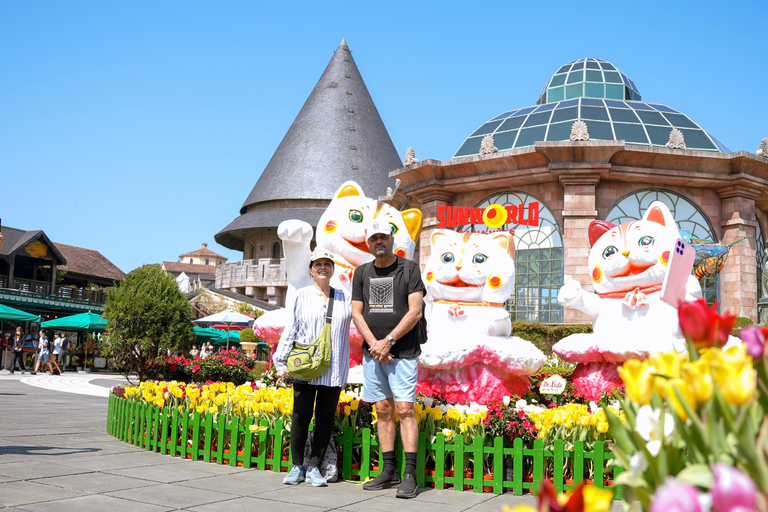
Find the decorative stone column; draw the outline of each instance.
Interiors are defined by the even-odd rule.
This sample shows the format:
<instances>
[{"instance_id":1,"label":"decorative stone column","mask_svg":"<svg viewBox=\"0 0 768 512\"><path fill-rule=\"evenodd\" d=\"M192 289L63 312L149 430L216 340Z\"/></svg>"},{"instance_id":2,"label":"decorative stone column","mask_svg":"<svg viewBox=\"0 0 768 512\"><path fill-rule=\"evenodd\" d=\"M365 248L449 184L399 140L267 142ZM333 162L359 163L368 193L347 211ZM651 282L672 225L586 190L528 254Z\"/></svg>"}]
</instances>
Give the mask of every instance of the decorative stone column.
<instances>
[{"instance_id":1,"label":"decorative stone column","mask_svg":"<svg viewBox=\"0 0 768 512\"><path fill-rule=\"evenodd\" d=\"M590 223L597 218L596 201L596 187L601 177L596 174L580 174L561 174L558 179L563 187L564 196L562 216L563 220L563 258L564 276L578 280L586 291L594 291L589 277L590 273L588 268L589 242L588 228ZM588 323L590 319L586 315L572 308L564 308L564 323Z\"/></svg>"},{"instance_id":2,"label":"decorative stone column","mask_svg":"<svg viewBox=\"0 0 768 512\"><path fill-rule=\"evenodd\" d=\"M746 236L750 237L732 246L719 277L720 285L719 301L721 313L727 312L739 316L750 318L753 322L757 323L757 305L758 295L756 245L757 222L755 201L759 194L759 190L743 185L735 185L722 188L717 191L721 199L721 213L722 243L726 245Z\"/></svg>"},{"instance_id":3,"label":"decorative stone column","mask_svg":"<svg viewBox=\"0 0 768 512\"><path fill-rule=\"evenodd\" d=\"M450 192L440 189L431 189L433 190L420 191L416 198L419 202L423 218L422 228L419 241L419 264L423 271L426 262L430 255L430 239L432 234L437 228L438 221L437 216L437 210L439 206L451 206L454 195Z\"/></svg>"}]
</instances>

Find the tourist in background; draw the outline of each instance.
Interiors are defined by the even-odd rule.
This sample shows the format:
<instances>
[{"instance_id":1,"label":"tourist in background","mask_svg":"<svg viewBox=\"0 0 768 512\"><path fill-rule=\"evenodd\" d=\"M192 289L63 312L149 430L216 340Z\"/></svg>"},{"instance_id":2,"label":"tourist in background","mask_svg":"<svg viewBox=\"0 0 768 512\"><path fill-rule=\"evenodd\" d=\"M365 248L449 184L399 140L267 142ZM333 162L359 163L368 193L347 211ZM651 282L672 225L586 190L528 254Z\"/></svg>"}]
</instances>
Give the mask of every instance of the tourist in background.
<instances>
[{"instance_id":1,"label":"tourist in background","mask_svg":"<svg viewBox=\"0 0 768 512\"><path fill-rule=\"evenodd\" d=\"M10 373L13 374L18 363L18 365L23 375L26 371L23 350L25 341L22 328L20 326L16 328L15 334L12 340L12 360Z\"/></svg>"},{"instance_id":2,"label":"tourist in background","mask_svg":"<svg viewBox=\"0 0 768 512\"><path fill-rule=\"evenodd\" d=\"M70 344L70 339L66 335L62 335L60 339L61 339L61 347L58 355L57 362L61 375L65 372L66 360L67 355Z\"/></svg>"},{"instance_id":3,"label":"tourist in background","mask_svg":"<svg viewBox=\"0 0 768 512\"><path fill-rule=\"evenodd\" d=\"M288 474L282 482L293 486L304 480L315 486L326 486L327 482L319 469L325 457L334 424L336 409L342 386L346 384L349 371L349 333L352 312L349 299L341 289L333 289L331 331L332 357L330 367L324 374L309 381L295 380L294 385L294 404L290 440L293 466ZM310 258L309 270L314 282L312 286L305 287L298 291L291 321L287 326L275 352L273 359L277 375L284 378L289 376L287 365L289 354L295 343L308 344L318 339L326 322L326 314L331 298L330 280L334 272L333 256L327 251L315 248ZM314 414L315 424L308 466L304 468L304 454L308 436L308 428Z\"/></svg>"},{"instance_id":4,"label":"tourist in background","mask_svg":"<svg viewBox=\"0 0 768 512\"><path fill-rule=\"evenodd\" d=\"M40 363L42 362L46 364L50 371L50 367L49 360L50 354L49 341L45 331L41 330L39 333L38 341L37 360L35 363L34 369L31 373L35 375L40 367Z\"/></svg>"},{"instance_id":5,"label":"tourist in background","mask_svg":"<svg viewBox=\"0 0 768 512\"><path fill-rule=\"evenodd\" d=\"M189 355L194 358L201 354L200 353L200 352L197 348L196 344L194 344L193 343L192 348L189 352Z\"/></svg>"}]
</instances>

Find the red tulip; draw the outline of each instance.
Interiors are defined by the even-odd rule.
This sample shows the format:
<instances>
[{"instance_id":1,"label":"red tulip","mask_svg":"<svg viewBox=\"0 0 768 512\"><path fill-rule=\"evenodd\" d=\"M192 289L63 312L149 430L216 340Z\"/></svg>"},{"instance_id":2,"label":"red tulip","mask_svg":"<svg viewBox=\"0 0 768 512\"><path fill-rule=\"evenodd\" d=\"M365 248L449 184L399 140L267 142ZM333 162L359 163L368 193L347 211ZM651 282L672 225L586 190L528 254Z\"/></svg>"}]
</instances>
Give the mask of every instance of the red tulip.
<instances>
[{"instance_id":1,"label":"red tulip","mask_svg":"<svg viewBox=\"0 0 768 512\"><path fill-rule=\"evenodd\" d=\"M728 314L721 316L716 312L717 304L715 303L710 307L702 297L691 303L685 302L681 303L678 313L681 330L686 337L690 339L697 349L724 345L726 342L736 320L735 316Z\"/></svg>"},{"instance_id":2,"label":"red tulip","mask_svg":"<svg viewBox=\"0 0 768 512\"><path fill-rule=\"evenodd\" d=\"M551 512L584 512L583 483L579 484L574 490L568 500L564 505L559 503L557 499L557 494L553 485L549 480L545 479L542 483L538 498L538 502L539 510L548 510Z\"/></svg>"}]
</instances>

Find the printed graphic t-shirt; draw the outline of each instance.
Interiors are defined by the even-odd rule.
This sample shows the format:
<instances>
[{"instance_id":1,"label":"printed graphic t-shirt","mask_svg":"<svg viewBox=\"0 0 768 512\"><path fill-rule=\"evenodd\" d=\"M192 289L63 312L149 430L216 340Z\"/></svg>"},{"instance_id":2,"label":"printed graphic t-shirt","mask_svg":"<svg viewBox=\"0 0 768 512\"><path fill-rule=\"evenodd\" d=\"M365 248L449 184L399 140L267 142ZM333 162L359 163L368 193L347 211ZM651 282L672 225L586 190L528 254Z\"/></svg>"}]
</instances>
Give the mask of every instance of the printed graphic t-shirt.
<instances>
[{"instance_id":1,"label":"printed graphic t-shirt","mask_svg":"<svg viewBox=\"0 0 768 512\"><path fill-rule=\"evenodd\" d=\"M425 294L426 290L421 279L421 273L417 263L398 256L396 262L386 268L379 268L372 264L362 265L355 270L353 278L352 300L364 302L363 317L376 339L383 339L397 326L408 310L408 294L419 292ZM422 353L414 328L397 341L390 351L394 358L407 359L417 357ZM409 265L409 282L405 283L404 265ZM368 342L363 341L363 350L365 354L370 355Z\"/></svg>"}]
</instances>

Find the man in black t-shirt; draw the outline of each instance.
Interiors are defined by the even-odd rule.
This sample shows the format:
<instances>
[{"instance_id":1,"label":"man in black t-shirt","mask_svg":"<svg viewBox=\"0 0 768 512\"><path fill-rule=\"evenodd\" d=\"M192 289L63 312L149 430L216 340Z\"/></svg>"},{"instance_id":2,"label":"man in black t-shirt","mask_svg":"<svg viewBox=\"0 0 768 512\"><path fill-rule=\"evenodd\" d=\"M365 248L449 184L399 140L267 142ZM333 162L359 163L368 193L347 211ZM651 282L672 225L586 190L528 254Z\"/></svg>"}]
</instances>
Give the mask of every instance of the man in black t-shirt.
<instances>
[{"instance_id":1,"label":"man in black t-shirt","mask_svg":"<svg viewBox=\"0 0 768 512\"><path fill-rule=\"evenodd\" d=\"M352 315L356 327L363 338L363 370L364 374L363 401L375 403L378 421L378 435L384 463L382 471L376 478L365 483L363 489L378 490L400 484L396 495L400 498L411 498L417 496L416 475L416 453L418 441L418 427L414 412L420 343L414 327L422 316L423 297L426 292L418 265L414 262L394 255L393 250L394 240L391 226L386 220L376 219L366 232L369 249L375 260L357 268L353 276ZM406 465L402 483L396 469L394 412L400 419L401 437L405 451Z\"/></svg>"}]
</instances>

